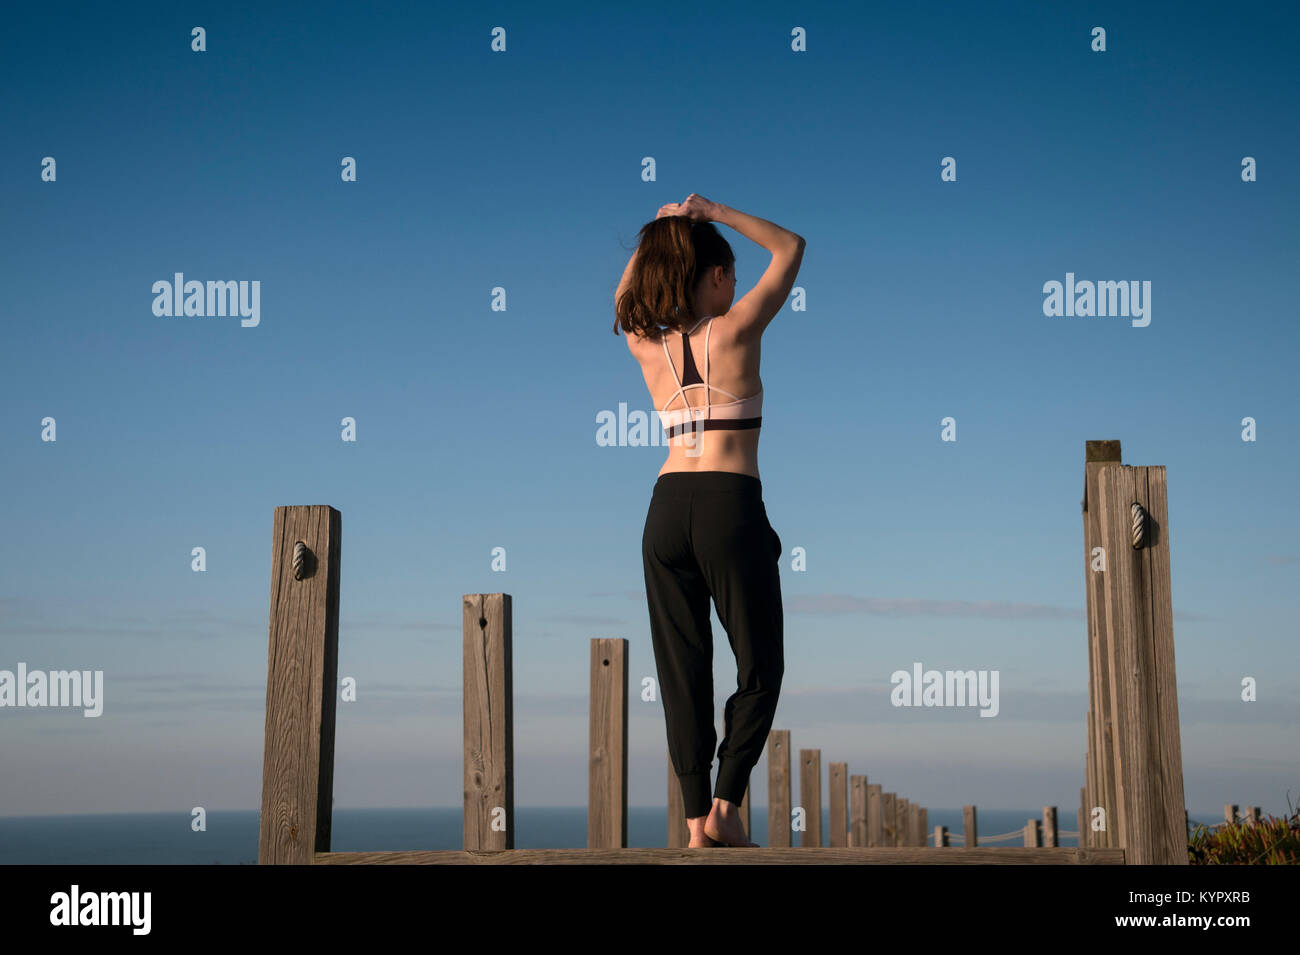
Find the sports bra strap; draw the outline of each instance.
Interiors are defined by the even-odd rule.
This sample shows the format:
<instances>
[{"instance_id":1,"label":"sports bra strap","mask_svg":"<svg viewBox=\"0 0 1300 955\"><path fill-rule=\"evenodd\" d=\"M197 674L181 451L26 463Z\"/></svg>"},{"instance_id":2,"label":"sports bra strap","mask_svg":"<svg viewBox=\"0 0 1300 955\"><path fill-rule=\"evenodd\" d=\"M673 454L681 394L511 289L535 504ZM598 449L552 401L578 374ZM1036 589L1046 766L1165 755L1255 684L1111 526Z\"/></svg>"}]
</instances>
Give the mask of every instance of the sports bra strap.
<instances>
[{"instance_id":1,"label":"sports bra strap","mask_svg":"<svg viewBox=\"0 0 1300 955\"><path fill-rule=\"evenodd\" d=\"M689 331L681 333L683 341L683 354L685 359L686 350L689 346L687 339L703 322L707 321L705 346L704 377L706 404L706 419L711 405L710 397L709 378L709 362L708 347L712 316L706 316L698 321ZM690 407L684 396L684 387L671 359L671 355L668 349L666 335L660 338L666 358L678 387L676 392L669 398L664 407L667 408L678 396L682 396L684 409Z\"/></svg>"},{"instance_id":2,"label":"sports bra strap","mask_svg":"<svg viewBox=\"0 0 1300 955\"><path fill-rule=\"evenodd\" d=\"M709 336L711 332L712 316L709 316L706 328L705 345L704 374L704 378L706 405L705 419L710 418L711 398L711 389L709 385Z\"/></svg>"}]
</instances>

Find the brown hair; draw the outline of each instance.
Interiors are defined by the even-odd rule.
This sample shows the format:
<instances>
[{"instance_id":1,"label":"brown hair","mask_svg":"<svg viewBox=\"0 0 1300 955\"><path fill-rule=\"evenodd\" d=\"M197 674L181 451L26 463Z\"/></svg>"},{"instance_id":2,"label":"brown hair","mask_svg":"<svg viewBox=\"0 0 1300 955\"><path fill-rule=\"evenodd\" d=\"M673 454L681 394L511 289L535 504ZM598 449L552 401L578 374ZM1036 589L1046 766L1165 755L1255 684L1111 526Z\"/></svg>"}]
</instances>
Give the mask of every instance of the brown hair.
<instances>
[{"instance_id":1,"label":"brown hair","mask_svg":"<svg viewBox=\"0 0 1300 955\"><path fill-rule=\"evenodd\" d=\"M629 335L635 333L643 337L658 337L660 323L681 332L690 327L696 319L691 299L697 280L716 266L733 267L735 258L730 245L710 221L692 221L688 216L663 216L644 225L639 232L637 260L625 288L616 303L613 333L617 335L620 327Z\"/></svg>"}]
</instances>

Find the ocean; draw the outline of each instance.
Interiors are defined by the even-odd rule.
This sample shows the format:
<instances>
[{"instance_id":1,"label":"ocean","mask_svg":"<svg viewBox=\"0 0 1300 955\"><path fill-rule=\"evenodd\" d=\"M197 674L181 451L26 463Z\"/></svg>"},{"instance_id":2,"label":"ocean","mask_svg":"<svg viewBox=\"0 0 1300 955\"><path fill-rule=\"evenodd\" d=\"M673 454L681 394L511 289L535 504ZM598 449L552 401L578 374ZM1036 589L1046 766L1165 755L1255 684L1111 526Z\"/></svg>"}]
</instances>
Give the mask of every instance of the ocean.
<instances>
[{"instance_id":1,"label":"ocean","mask_svg":"<svg viewBox=\"0 0 1300 955\"><path fill-rule=\"evenodd\" d=\"M0 864L119 865L157 864L220 865L257 864L259 811L208 811L206 832L192 832L189 812L7 817L0 818ZM334 809L331 849L340 851L463 849L461 808L405 809ZM516 807L516 848L583 848L586 843L586 807ZM633 847L663 847L666 843L666 810L662 807L630 807L628 811L628 846ZM1041 810L980 810L978 817L979 832L988 836L1022 830L1029 818L1041 818ZM962 834L961 810L928 809L928 826L947 825L951 836ZM753 808L752 840L767 846L766 807ZM1076 809L1058 810L1058 825L1063 831L1077 828ZM823 846L828 840L828 809L823 808ZM999 846L1023 846L1022 838L990 843ZM1060 846L1076 846L1076 838L1061 836Z\"/></svg>"}]
</instances>

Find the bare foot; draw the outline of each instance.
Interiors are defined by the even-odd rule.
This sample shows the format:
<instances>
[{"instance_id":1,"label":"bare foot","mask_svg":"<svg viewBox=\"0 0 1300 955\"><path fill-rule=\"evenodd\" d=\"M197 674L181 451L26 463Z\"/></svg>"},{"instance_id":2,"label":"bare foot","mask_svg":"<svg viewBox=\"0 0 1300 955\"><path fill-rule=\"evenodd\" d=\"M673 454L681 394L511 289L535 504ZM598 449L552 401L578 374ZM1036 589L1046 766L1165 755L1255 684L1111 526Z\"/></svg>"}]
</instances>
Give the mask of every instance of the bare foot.
<instances>
[{"instance_id":1,"label":"bare foot","mask_svg":"<svg viewBox=\"0 0 1300 955\"><path fill-rule=\"evenodd\" d=\"M740 818L739 808L735 803L715 797L713 806L705 821L703 829L706 836L722 846L759 847L757 843L749 840Z\"/></svg>"},{"instance_id":2,"label":"bare foot","mask_svg":"<svg viewBox=\"0 0 1300 955\"><path fill-rule=\"evenodd\" d=\"M719 844L704 832L704 826L707 816L701 816L687 819L687 824L690 834L688 848L695 848L714 847Z\"/></svg>"}]
</instances>

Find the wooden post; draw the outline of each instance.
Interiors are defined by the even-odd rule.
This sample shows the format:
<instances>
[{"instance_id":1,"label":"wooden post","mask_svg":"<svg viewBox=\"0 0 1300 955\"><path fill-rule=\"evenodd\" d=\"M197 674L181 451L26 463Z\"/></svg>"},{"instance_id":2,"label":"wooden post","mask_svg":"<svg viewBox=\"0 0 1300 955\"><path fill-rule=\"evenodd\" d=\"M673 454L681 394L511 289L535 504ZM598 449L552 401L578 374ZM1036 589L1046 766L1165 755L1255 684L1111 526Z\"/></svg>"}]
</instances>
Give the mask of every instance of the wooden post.
<instances>
[{"instance_id":1,"label":"wooden post","mask_svg":"<svg viewBox=\"0 0 1300 955\"><path fill-rule=\"evenodd\" d=\"M1041 847L1041 840L1039 820L1030 818L1027 823L1024 830L1024 847Z\"/></svg>"},{"instance_id":2,"label":"wooden post","mask_svg":"<svg viewBox=\"0 0 1300 955\"><path fill-rule=\"evenodd\" d=\"M883 835L882 846L898 846L896 825L897 807L897 798L894 792L884 792L881 803L882 809Z\"/></svg>"},{"instance_id":3,"label":"wooden post","mask_svg":"<svg viewBox=\"0 0 1300 955\"><path fill-rule=\"evenodd\" d=\"M1082 504L1085 570L1086 621L1089 668L1089 693L1088 742L1085 781L1089 814L1094 806L1103 807L1106 829L1089 833L1090 845L1096 847L1116 847L1121 844L1115 838L1116 797L1115 760L1110 641L1110 618L1106 607L1105 573L1093 566L1101 559L1094 551L1103 546L1098 499L1098 474L1103 467L1118 467L1122 457L1119 440L1086 441L1085 450L1085 484ZM1107 548L1104 557L1108 568L1113 556Z\"/></svg>"},{"instance_id":4,"label":"wooden post","mask_svg":"<svg viewBox=\"0 0 1300 955\"><path fill-rule=\"evenodd\" d=\"M1081 803L1078 812L1078 818L1077 822L1079 835L1077 845L1081 848L1091 846L1088 829L1088 817L1087 806L1086 787L1081 787Z\"/></svg>"},{"instance_id":5,"label":"wooden post","mask_svg":"<svg viewBox=\"0 0 1300 955\"><path fill-rule=\"evenodd\" d=\"M846 847L850 845L848 838L848 801L847 797L848 773L848 764L844 762L831 762L828 767L829 803L829 846L834 847Z\"/></svg>"},{"instance_id":6,"label":"wooden post","mask_svg":"<svg viewBox=\"0 0 1300 955\"><path fill-rule=\"evenodd\" d=\"M512 637L512 602L509 593L463 594L464 797L464 849L468 851L514 849L514 832Z\"/></svg>"},{"instance_id":7,"label":"wooden post","mask_svg":"<svg viewBox=\"0 0 1300 955\"><path fill-rule=\"evenodd\" d=\"M1111 706L1116 758L1117 835L1128 865L1189 865L1179 810L1184 804L1170 584L1170 541L1165 468L1105 464L1098 471L1100 546L1105 548L1107 570L1102 576L1110 658ZM1141 547L1135 549L1133 503L1145 509Z\"/></svg>"},{"instance_id":8,"label":"wooden post","mask_svg":"<svg viewBox=\"0 0 1300 955\"><path fill-rule=\"evenodd\" d=\"M963 806L964 847L969 848L977 846L977 814L975 805Z\"/></svg>"},{"instance_id":9,"label":"wooden post","mask_svg":"<svg viewBox=\"0 0 1300 955\"><path fill-rule=\"evenodd\" d=\"M918 813L919 817L918 826L918 840L917 845L923 847L928 846L927 838L928 830L928 808L921 807Z\"/></svg>"},{"instance_id":10,"label":"wooden post","mask_svg":"<svg viewBox=\"0 0 1300 955\"><path fill-rule=\"evenodd\" d=\"M330 851L337 680L337 659L341 538L341 513L330 506L283 506L274 508L270 592L268 662L265 707L264 751L258 858L259 864L313 864L315 852Z\"/></svg>"},{"instance_id":11,"label":"wooden post","mask_svg":"<svg viewBox=\"0 0 1300 955\"><path fill-rule=\"evenodd\" d=\"M934 832L935 847L949 847L949 836L948 827L944 826L935 826Z\"/></svg>"},{"instance_id":12,"label":"wooden post","mask_svg":"<svg viewBox=\"0 0 1300 955\"><path fill-rule=\"evenodd\" d=\"M871 844L869 830L870 813L869 806L869 789L867 776L860 774L849 775L849 817L848 845L855 847L866 847Z\"/></svg>"},{"instance_id":13,"label":"wooden post","mask_svg":"<svg viewBox=\"0 0 1300 955\"><path fill-rule=\"evenodd\" d=\"M589 771L588 848L627 848L628 708L628 640L624 638L596 638L590 640Z\"/></svg>"},{"instance_id":14,"label":"wooden post","mask_svg":"<svg viewBox=\"0 0 1300 955\"><path fill-rule=\"evenodd\" d=\"M769 733L767 750L768 768L768 784L769 844L771 848L791 848L790 738L790 731L773 729Z\"/></svg>"},{"instance_id":15,"label":"wooden post","mask_svg":"<svg viewBox=\"0 0 1300 955\"><path fill-rule=\"evenodd\" d=\"M924 836L921 827L920 814L921 810L919 804L908 801L907 806L907 821L906 830L907 838L906 845L916 847L924 845Z\"/></svg>"},{"instance_id":16,"label":"wooden post","mask_svg":"<svg viewBox=\"0 0 1300 955\"><path fill-rule=\"evenodd\" d=\"M800 771L801 803L804 810L804 820L805 828L801 835L800 846L805 847L818 847L822 846L820 767L820 749L800 749Z\"/></svg>"},{"instance_id":17,"label":"wooden post","mask_svg":"<svg viewBox=\"0 0 1300 955\"><path fill-rule=\"evenodd\" d=\"M1059 846L1057 827L1057 807L1049 806L1043 808L1043 846L1055 848Z\"/></svg>"},{"instance_id":18,"label":"wooden post","mask_svg":"<svg viewBox=\"0 0 1300 955\"><path fill-rule=\"evenodd\" d=\"M881 784L873 784L867 783L867 824L866 828L867 840L865 844L870 847L881 847L885 845L885 826L883 788ZM867 777L863 777L865 783Z\"/></svg>"},{"instance_id":19,"label":"wooden post","mask_svg":"<svg viewBox=\"0 0 1300 955\"><path fill-rule=\"evenodd\" d=\"M1238 821L1238 804L1225 804L1225 822L1229 824L1236 824Z\"/></svg>"},{"instance_id":20,"label":"wooden post","mask_svg":"<svg viewBox=\"0 0 1300 955\"><path fill-rule=\"evenodd\" d=\"M1090 742L1094 733L1094 728L1091 709L1087 709L1085 713L1085 723L1084 784L1082 788L1084 794L1081 798L1080 804L1081 810L1087 803L1087 793L1091 786L1095 773ZM1085 608L1085 630L1090 645L1091 642L1090 622ZM1088 661L1090 686L1089 690L1090 696L1092 691L1091 682L1093 678L1091 657ZM1079 846L1083 848L1085 844L1083 830L1080 828ZM1085 591L1087 588L1087 582L1085 578Z\"/></svg>"},{"instance_id":21,"label":"wooden post","mask_svg":"<svg viewBox=\"0 0 1300 955\"><path fill-rule=\"evenodd\" d=\"M1261 823L1261 809L1257 806L1249 806L1247 809L1246 823L1250 825L1255 825Z\"/></svg>"},{"instance_id":22,"label":"wooden post","mask_svg":"<svg viewBox=\"0 0 1300 955\"><path fill-rule=\"evenodd\" d=\"M1097 804L1094 793L1099 787L1098 781L1100 772L1097 761L1098 757L1094 751L1092 742L1096 733L1096 723L1093 712L1090 708L1086 713L1086 731L1089 742L1085 749L1085 784L1082 789L1081 810L1085 807L1091 808ZM1092 839L1091 834L1081 829L1081 839L1080 846L1092 846L1100 841ZM1089 660L1090 683L1094 678L1095 663Z\"/></svg>"},{"instance_id":23,"label":"wooden post","mask_svg":"<svg viewBox=\"0 0 1300 955\"><path fill-rule=\"evenodd\" d=\"M667 821L667 840L666 844L668 848L684 848L689 846L689 829L685 820L684 798L680 787L680 783L669 754L668 759L667 786L668 790Z\"/></svg>"}]
</instances>

